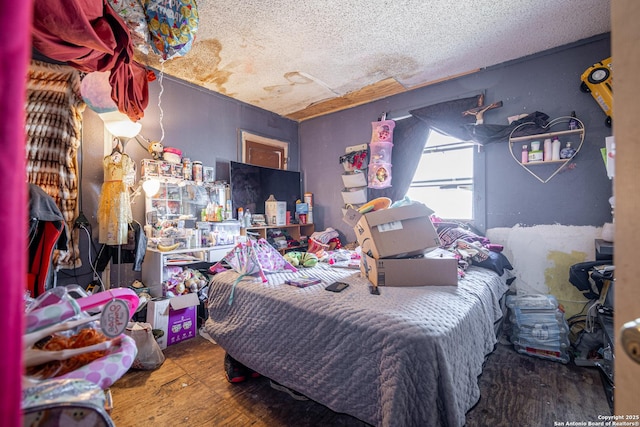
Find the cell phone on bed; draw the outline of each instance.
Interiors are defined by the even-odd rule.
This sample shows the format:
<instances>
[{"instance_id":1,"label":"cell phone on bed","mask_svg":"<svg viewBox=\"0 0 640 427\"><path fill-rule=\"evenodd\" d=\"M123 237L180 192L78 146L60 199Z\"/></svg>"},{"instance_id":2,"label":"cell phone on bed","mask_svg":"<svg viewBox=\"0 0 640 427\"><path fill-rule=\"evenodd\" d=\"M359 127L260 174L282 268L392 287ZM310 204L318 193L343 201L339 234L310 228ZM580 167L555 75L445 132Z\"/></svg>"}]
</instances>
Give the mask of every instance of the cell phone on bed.
<instances>
[{"instance_id":1,"label":"cell phone on bed","mask_svg":"<svg viewBox=\"0 0 640 427\"><path fill-rule=\"evenodd\" d=\"M337 281L325 287L325 290L333 292L340 292L347 288L349 285L346 283Z\"/></svg>"}]
</instances>

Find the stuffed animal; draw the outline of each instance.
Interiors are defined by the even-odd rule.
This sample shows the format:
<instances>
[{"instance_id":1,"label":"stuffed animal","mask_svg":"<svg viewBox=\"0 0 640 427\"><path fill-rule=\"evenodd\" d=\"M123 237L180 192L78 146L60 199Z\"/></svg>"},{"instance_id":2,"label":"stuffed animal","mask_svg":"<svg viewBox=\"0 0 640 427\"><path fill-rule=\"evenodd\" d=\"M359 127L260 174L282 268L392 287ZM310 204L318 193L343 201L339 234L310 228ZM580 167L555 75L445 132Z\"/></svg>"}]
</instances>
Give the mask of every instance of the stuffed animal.
<instances>
[{"instance_id":1,"label":"stuffed animal","mask_svg":"<svg viewBox=\"0 0 640 427\"><path fill-rule=\"evenodd\" d=\"M319 260L316 254L306 252L291 251L283 255L284 259L288 261L292 265L295 267L301 266L302 267L313 267L317 264Z\"/></svg>"},{"instance_id":2,"label":"stuffed animal","mask_svg":"<svg viewBox=\"0 0 640 427\"><path fill-rule=\"evenodd\" d=\"M163 156L163 152L164 148L162 143L157 141L155 142L150 142L148 146L148 150L149 152L155 160L161 160Z\"/></svg>"}]
</instances>

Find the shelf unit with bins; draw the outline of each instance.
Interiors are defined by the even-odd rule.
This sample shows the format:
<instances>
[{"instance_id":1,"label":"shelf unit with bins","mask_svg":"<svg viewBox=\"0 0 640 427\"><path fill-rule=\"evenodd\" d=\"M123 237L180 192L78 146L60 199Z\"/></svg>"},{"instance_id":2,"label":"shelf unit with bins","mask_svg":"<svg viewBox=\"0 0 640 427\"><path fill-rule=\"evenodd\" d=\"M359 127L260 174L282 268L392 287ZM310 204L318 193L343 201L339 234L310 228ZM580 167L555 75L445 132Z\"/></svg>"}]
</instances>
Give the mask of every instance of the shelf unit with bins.
<instances>
[{"instance_id":1,"label":"shelf unit with bins","mask_svg":"<svg viewBox=\"0 0 640 427\"><path fill-rule=\"evenodd\" d=\"M226 192L226 184L222 183L195 183L197 182L178 179L160 179L160 190L153 196L145 195L145 212L148 213L154 212L159 219L168 220L173 220L177 219L181 216L190 216L200 221L202 209L206 208L209 202L218 205L222 203L226 204L226 197L220 194Z\"/></svg>"},{"instance_id":2,"label":"shelf unit with bins","mask_svg":"<svg viewBox=\"0 0 640 427\"><path fill-rule=\"evenodd\" d=\"M259 238L267 239L267 231L273 229L280 229L286 232L295 240L299 242L301 236L307 236L309 239L315 230L314 224L292 224L277 226L250 227L241 229L241 234L244 235L251 234ZM295 247L290 247L278 249L279 252L284 253L291 250L301 249L307 249L307 244Z\"/></svg>"},{"instance_id":3,"label":"shelf unit with bins","mask_svg":"<svg viewBox=\"0 0 640 427\"><path fill-rule=\"evenodd\" d=\"M344 215L349 207L358 207L364 204L368 201L368 193L367 170L369 151L369 144L359 144L357 145L349 146L345 148L345 155L340 157L340 163L344 166L344 171L341 176L343 184L341 195L343 200L342 211ZM347 159L356 157L360 160L356 164Z\"/></svg>"},{"instance_id":4,"label":"shelf unit with bins","mask_svg":"<svg viewBox=\"0 0 640 427\"><path fill-rule=\"evenodd\" d=\"M509 137L509 142L508 146L511 155L516 162L542 183L546 183L550 180L569 164L576 156L584 143L585 131L583 122L574 117L566 116L554 119L547 124L546 128L550 130L549 132L515 137L513 136L517 131L525 126L533 124L532 122L523 123L513 129ZM563 145L567 142L575 142L561 139L571 136L575 136L579 137L579 142L575 147L575 153L571 158L558 160L544 161L539 161L524 163L518 158L514 152L514 144L519 143L525 143L531 141L538 140L542 143L547 138L558 137ZM547 166L553 167L555 164L556 169L545 178L542 178L535 172L531 168ZM569 130L552 131L552 128L563 124L569 124L570 120L575 120L578 124L578 128Z\"/></svg>"}]
</instances>

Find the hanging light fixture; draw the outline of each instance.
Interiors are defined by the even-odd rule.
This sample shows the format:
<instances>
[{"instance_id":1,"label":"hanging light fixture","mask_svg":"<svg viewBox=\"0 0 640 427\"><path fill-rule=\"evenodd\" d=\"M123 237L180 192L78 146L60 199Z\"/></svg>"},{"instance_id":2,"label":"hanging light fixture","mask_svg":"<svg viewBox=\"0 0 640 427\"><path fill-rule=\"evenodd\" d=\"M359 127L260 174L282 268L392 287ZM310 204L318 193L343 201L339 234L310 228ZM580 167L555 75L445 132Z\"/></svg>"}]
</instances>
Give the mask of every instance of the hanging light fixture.
<instances>
[{"instance_id":1,"label":"hanging light fixture","mask_svg":"<svg viewBox=\"0 0 640 427\"><path fill-rule=\"evenodd\" d=\"M131 121L127 115L117 110L115 111L106 112L98 114L103 121L108 132L122 141L124 139L128 140L138 135L142 127L140 123Z\"/></svg>"}]
</instances>

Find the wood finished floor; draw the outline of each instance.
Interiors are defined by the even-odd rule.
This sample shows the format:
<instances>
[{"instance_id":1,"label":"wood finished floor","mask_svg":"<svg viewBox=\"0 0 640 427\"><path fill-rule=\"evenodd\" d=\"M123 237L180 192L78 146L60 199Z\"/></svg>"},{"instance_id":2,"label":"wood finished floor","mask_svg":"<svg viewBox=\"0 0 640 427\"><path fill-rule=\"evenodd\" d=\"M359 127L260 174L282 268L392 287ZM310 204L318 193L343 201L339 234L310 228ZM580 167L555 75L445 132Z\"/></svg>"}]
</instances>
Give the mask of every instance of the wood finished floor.
<instances>
[{"instance_id":1,"label":"wood finished floor","mask_svg":"<svg viewBox=\"0 0 640 427\"><path fill-rule=\"evenodd\" d=\"M267 378L251 379L243 383L231 384L226 381L223 369L224 350L199 336L194 339L168 347L165 351L166 360L160 368L153 371L129 371L111 387L114 407L110 415L117 427L142 426L270 426L368 426L361 421L344 414L338 414L315 402L294 400L286 393L272 389ZM531 357L518 353L502 338L496 349L488 358L480 378L481 398L477 405L467 413L466 427L503 426L553 426L555 421L597 421L599 415L611 415L597 368L584 368Z\"/></svg>"}]
</instances>

